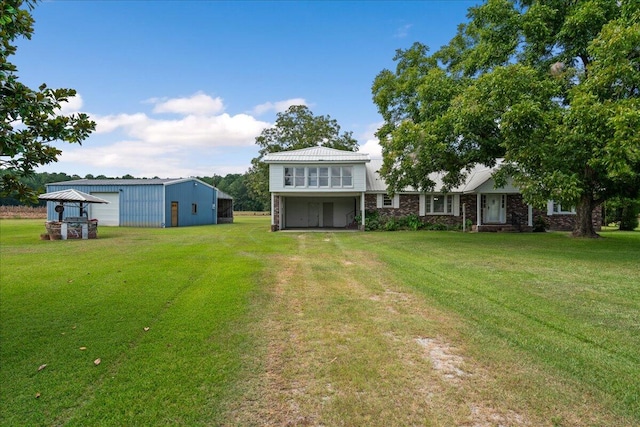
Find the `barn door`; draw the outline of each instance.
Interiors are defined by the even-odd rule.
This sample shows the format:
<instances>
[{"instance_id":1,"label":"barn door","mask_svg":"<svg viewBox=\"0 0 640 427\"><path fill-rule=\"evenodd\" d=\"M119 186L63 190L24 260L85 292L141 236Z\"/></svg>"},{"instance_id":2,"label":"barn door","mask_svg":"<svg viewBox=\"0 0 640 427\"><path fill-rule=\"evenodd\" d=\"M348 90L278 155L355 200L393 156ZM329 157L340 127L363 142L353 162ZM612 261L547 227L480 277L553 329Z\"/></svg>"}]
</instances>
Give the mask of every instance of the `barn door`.
<instances>
[{"instance_id":1,"label":"barn door","mask_svg":"<svg viewBox=\"0 0 640 427\"><path fill-rule=\"evenodd\" d=\"M172 203L171 201L171 226L174 227L178 227L178 202L173 201Z\"/></svg>"}]
</instances>

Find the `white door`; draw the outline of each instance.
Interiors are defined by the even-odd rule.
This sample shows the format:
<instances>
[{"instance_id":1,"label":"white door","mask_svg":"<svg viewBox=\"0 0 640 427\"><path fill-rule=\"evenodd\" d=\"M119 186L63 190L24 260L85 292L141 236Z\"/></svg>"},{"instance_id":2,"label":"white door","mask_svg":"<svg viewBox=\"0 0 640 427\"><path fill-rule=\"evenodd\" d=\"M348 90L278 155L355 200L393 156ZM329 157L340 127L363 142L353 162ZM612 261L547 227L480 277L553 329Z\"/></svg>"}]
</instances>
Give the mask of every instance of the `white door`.
<instances>
[{"instance_id":1,"label":"white door","mask_svg":"<svg viewBox=\"0 0 640 427\"><path fill-rule=\"evenodd\" d=\"M320 221L320 203L317 203L313 202L308 204L308 227L319 227Z\"/></svg>"},{"instance_id":2,"label":"white door","mask_svg":"<svg viewBox=\"0 0 640 427\"><path fill-rule=\"evenodd\" d=\"M107 193L93 192L92 195L103 199L109 202L108 204L98 204L96 203L92 204L89 213L91 219L98 219L98 226L119 226L119 200L120 196L119 193Z\"/></svg>"},{"instance_id":3,"label":"white door","mask_svg":"<svg viewBox=\"0 0 640 427\"><path fill-rule=\"evenodd\" d=\"M505 208L504 203L504 195L496 194L488 194L483 196L485 198L484 213L484 223L503 223L505 218L504 211Z\"/></svg>"}]
</instances>

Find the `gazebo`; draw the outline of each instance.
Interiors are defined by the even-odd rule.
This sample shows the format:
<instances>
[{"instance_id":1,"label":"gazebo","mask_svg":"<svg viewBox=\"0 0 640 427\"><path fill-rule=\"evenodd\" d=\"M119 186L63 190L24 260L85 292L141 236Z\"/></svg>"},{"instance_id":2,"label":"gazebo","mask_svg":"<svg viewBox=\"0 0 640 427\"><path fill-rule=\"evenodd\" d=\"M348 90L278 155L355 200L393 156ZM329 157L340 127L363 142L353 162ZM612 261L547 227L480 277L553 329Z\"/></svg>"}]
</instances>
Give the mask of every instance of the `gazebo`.
<instances>
[{"instance_id":1,"label":"gazebo","mask_svg":"<svg viewBox=\"0 0 640 427\"><path fill-rule=\"evenodd\" d=\"M97 220L89 220L86 214L85 205L92 203L109 203L108 201L74 189L64 190L40 195L38 199L58 203L54 209L58 214L58 221L47 221L45 225L46 226L48 239L55 240L60 239L64 240L69 239L82 239L97 238ZM65 204L78 205L80 214L80 217L63 217Z\"/></svg>"}]
</instances>

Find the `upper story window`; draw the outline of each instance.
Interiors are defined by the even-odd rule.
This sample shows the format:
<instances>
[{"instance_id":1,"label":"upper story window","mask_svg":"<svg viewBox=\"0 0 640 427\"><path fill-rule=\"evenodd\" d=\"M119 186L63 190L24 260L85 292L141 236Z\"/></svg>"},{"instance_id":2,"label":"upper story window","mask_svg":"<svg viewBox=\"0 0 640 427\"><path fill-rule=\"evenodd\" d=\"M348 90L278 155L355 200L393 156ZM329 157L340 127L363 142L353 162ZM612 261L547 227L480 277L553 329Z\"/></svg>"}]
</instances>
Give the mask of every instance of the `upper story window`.
<instances>
[{"instance_id":1,"label":"upper story window","mask_svg":"<svg viewBox=\"0 0 640 427\"><path fill-rule=\"evenodd\" d=\"M305 168L295 167L285 167L284 172L284 186L292 186L301 187L305 185Z\"/></svg>"},{"instance_id":2,"label":"upper story window","mask_svg":"<svg viewBox=\"0 0 640 427\"><path fill-rule=\"evenodd\" d=\"M284 167L284 187L325 188L338 188L353 187L353 166L334 166L332 167Z\"/></svg>"},{"instance_id":3,"label":"upper story window","mask_svg":"<svg viewBox=\"0 0 640 427\"><path fill-rule=\"evenodd\" d=\"M453 195L448 195L436 194L434 195L425 195L425 214L453 214Z\"/></svg>"}]
</instances>

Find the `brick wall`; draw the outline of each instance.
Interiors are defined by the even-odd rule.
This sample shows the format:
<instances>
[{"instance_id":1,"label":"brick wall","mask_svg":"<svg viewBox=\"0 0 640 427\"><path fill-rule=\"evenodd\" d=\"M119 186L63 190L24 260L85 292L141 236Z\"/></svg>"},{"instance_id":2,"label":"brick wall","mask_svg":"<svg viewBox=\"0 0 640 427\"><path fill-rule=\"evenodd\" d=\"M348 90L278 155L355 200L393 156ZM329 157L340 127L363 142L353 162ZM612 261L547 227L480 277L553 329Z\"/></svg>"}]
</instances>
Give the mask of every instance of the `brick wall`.
<instances>
[{"instance_id":1,"label":"brick wall","mask_svg":"<svg viewBox=\"0 0 640 427\"><path fill-rule=\"evenodd\" d=\"M412 214L419 215L419 194L401 194L399 198L399 208L377 208L377 194L365 194L365 210L369 212L376 211L383 216L389 216L397 218L407 216ZM449 226L462 225L463 219L463 205L465 211L466 219L471 220L473 225L477 225L477 196L473 194L460 195L460 216L448 215L428 215L420 217L423 222L445 224ZM521 194L508 194L506 202L506 223L511 226L513 219L522 230L530 230L528 223L528 206L524 201ZM550 226L550 230L569 231L573 229L575 222L575 215L568 214L547 216L546 210L533 208L533 219L541 215ZM599 205L593 212L593 223L596 230L601 230L602 209ZM273 210L278 214L277 203Z\"/></svg>"}]
</instances>

